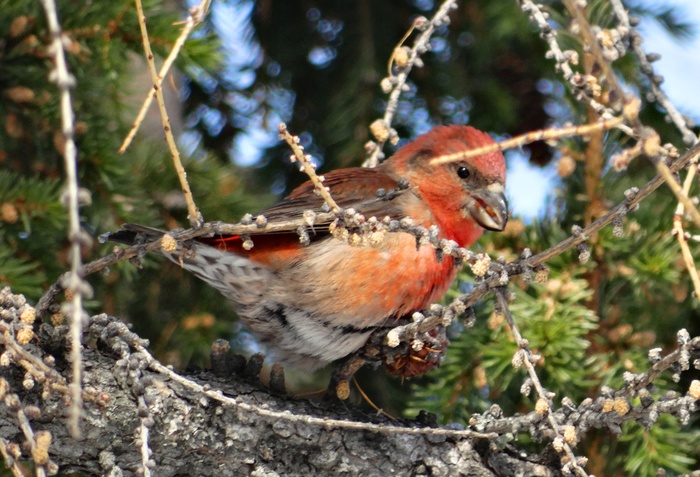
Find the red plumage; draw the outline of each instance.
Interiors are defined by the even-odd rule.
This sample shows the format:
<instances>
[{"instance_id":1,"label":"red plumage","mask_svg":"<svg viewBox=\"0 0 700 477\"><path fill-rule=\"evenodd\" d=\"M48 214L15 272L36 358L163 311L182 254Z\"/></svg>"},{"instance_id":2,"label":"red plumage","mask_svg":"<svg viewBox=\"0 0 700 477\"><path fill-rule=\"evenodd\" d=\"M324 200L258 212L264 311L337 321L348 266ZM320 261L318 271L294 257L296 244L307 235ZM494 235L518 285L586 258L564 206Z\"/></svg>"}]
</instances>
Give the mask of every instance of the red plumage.
<instances>
[{"instance_id":1,"label":"red plumage","mask_svg":"<svg viewBox=\"0 0 700 477\"><path fill-rule=\"evenodd\" d=\"M314 223L309 246L301 245L295 228L281 232L252 235L253 249L245 250L239 236L220 236L198 240L183 260L178 251L169 257L212 285L233 301L241 320L286 363L313 368L346 356L361 347L373 331L410 315L439 300L454 280L456 269L450 256L439 261L431 246L416 247L416 238L404 232L389 232L377 246L353 246L330 235L328 223ZM410 216L417 225L438 227L442 237L456 241L460 246L469 247L486 229L503 230L507 219L507 206L504 198L505 162L500 151L452 163L432 166L431 158L493 144L488 135L469 126L437 127L401 148L396 154L374 169L350 168L325 173L325 184L340 207L353 209L367 217L400 219ZM323 202L307 181L278 204L259 213L270 223L301 218L306 210L321 211ZM412 366L422 372L436 364Z\"/></svg>"}]
</instances>

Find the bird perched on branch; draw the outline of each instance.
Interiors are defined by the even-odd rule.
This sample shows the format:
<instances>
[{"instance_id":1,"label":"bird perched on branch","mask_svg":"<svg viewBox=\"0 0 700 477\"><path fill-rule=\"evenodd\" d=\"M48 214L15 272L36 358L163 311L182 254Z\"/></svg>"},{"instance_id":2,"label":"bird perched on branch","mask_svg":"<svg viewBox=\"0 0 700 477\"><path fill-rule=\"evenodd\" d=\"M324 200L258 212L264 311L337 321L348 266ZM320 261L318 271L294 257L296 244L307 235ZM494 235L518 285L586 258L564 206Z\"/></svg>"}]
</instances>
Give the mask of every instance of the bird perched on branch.
<instances>
[{"instance_id":1,"label":"bird perched on branch","mask_svg":"<svg viewBox=\"0 0 700 477\"><path fill-rule=\"evenodd\" d=\"M485 230L501 231L505 228L508 212L504 192L506 167L502 153L494 152L440 165L430 164L433 158L494 144L487 134L466 126L439 126L410 142L376 168L348 168L325 173L325 184L339 206L350 213L351 225L340 219L314 223L299 235L299 222L323 211L323 200L315 193L311 182L304 183L278 204L260 213L269 224L284 222L293 224L280 232L198 238L165 255L211 285L232 301L241 320L285 364L313 369L347 356L361 348L376 329L388 327L439 300L455 279L457 268L451 255L442 256L430 245L418 245L416 237L395 227L397 221L408 218L417 226L437 226L440 236L464 247L472 245ZM109 240L131 244L160 238L165 232L128 223L120 231L107 235ZM436 365L422 353L419 366L391 362L390 371L407 376L419 374ZM362 234L362 224L375 223L370 234Z\"/></svg>"}]
</instances>

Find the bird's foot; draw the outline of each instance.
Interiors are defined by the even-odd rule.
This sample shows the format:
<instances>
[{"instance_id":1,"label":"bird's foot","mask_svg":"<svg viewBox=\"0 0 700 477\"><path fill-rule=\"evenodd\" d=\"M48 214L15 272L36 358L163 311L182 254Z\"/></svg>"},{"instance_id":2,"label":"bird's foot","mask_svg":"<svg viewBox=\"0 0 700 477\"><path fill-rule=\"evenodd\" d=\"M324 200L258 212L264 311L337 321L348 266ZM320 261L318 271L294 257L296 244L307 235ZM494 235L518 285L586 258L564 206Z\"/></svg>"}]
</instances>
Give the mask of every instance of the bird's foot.
<instances>
[{"instance_id":1,"label":"bird's foot","mask_svg":"<svg viewBox=\"0 0 700 477\"><path fill-rule=\"evenodd\" d=\"M223 377L228 377L234 375L240 376L251 382L268 387L273 393L286 395L285 374L284 369L280 364L275 364L271 367L269 377L269 382L265 384L261 378L265 357L262 353L256 353L248 360L243 356L235 353L231 351L229 343L225 340L219 339L212 344L210 352L211 369L216 376Z\"/></svg>"},{"instance_id":2,"label":"bird's foot","mask_svg":"<svg viewBox=\"0 0 700 477\"><path fill-rule=\"evenodd\" d=\"M347 358L338 366L334 370L324 397L327 400L339 399L342 401L347 400L350 394L350 381L356 372L368 362L365 358L356 354L352 354Z\"/></svg>"}]
</instances>

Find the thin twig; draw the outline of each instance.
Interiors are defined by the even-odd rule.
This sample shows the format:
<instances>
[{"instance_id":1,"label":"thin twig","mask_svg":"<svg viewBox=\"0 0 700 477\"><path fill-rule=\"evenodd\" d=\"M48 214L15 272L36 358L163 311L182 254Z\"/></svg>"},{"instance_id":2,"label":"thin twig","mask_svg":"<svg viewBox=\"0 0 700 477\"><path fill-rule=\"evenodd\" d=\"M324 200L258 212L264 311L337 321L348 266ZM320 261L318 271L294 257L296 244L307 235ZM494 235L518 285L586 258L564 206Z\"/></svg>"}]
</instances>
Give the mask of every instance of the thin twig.
<instances>
[{"instance_id":1,"label":"thin twig","mask_svg":"<svg viewBox=\"0 0 700 477\"><path fill-rule=\"evenodd\" d=\"M421 33L416 39L409 53L405 65L400 66L397 76L390 76L383 81L388 83L391 90L383 118L380 121L384 132L380 137L376 137L377 142L372 142L369 156L363 163L363 167L375 167L384 156L382 149L387 140L393 136L391 126L398 104L400 95L405 89L405 84L412 67L422 65L420 57L429 47L429 41L436 28L444 24L448 18L449 12L457 7L456 0L444 0L431 20L427 21L424 17L420 17L412 24L411 29L422 29Z\"/></svg>"},{"instance_id":2,"label":"thin twig","mask_svg":"<svg viewBox=\"0 0 700 477\"><path fill-rule=\"evenodd\" d=\"M584 99L591 108L603 118L610 118L614 116L614 111L606 107L597 101L584 90L576 81L577 75L570 66L578 63L578 53L574 51L562 51L557 41L557 32L548 21L549 14L543 11L542 6L530 0L521 0L521 8L537 25L540 30L542 38L546 41L550 49L547 53L546 57L552 57L556 63L556 69L562 72L563 78L574 90L578 100Z\"/></svg>"},{"instance_id":3,"label":"thin twig","mask_svg":"<svg viewBox=\"0 0 700 477\"><path fill-rule=\"evenodd\" d=\"M676 196L679 201L679 204L684 207L697 227L700 227L700 212L684 190L678 182L676 178L665 163L660 160L657 164L657 169L664 178L669 188Z\"/></svg>"},{"instance_id":4,"label":"thin twig","mask_svg":"<svg viewBox=\"0 0 700 477\"><path fill-rule=\"evenodd\" d=\"M684 213L684 204L679 202L674 215L674 228L684 261L694 287L696 299L700 300L700 277L696 268L692 254L688 245L687 238L683 227L682 220ZM690 167L683 186L683 195L687 197L690 189L694 181L697 171L697 164Z\"/></svg>"},{"instance_id":5,"label":"thin twig","mask_svg":"<svg viewBox=\"0 0 700 477\"><path fill-rule=\"evenodd\" d=\"M212 0L203 0L198 6L191 9L188 17L183 28L170 53L163 64L159 73L157 84L160 89L162 82L178 55L189 35L196 26L203 21L207 14ZM136 118L133 123L131 128L124 140L118 151L120 154L124 153L132 141L141 125L151 104L156 95L155 90L148 93Z\"/></svg>"},{"instance_id":6,"label":"thin twig","mask_svg":"<svg viewBox=\"0 0 700 477\"><path fill-rule=\"evenodd\" d=\"M141 417L140 420L139 432L141 461L141 472L144 477L150 477L151 475L149 462L151 459L151 450L149 446L149 429L145 422L146 417ZM143 409L149 409L143 396L138 396L138 405Z\"/></svg>"},{"instance_id":7,"label":"thin twig","mask_svg":"<svg viewBox=\"0 0 700 477\"><path fill-rule=\"evenodd\" d=\"M679 347L654 363L649 370L644 373L635 376L626 383L626 387L616 392L614 396L621 396L630 397L635 396L638 392L653 383L660 374L683 360L690 361L683 356L689 357L690 355L700 353L700 336L686 339L684 338L687 334L687 330L679 330L678 335Z\"/></svg>"},{"instance_id":8,"label":"thin twig","mask_svg":"<svg viewBox=\"0 0 700 477\"><path fill-rule=\"evenodd\" d=\"M302 171L307 174L311 181L317 194L323 198L325 202L333 212L338 212L340 208L332 197L329 188L323 185L324 180L323 176L318 176L315 171L316 166L311 160L311 156L304 154L304 149L298 136L292 136L288 131L285 123L279 123L278 128L280 139L284 140L292 149L294 154L290 159L294 162L299 162Z\"/></svg>"},{"instance_id":9,"label":"thin twig","mask_svg":"<svg viewBox=\"0 0 700 477\"><path fill-rule=\"evenodd\" d=\"M68 384L61 374L55 369L49 366L43 361L29 352L17 343L13 336L4 334L0 334L0 345L5 346L6 350L10 350L14 361L25 370L38 382L44 382L52 389L72 399L71 390ZM82 392L82 400L96 403L99 405L105 405L105 401L98 395L92 394L84 390Z\"/></svg>"},{"instance_id":10,"label":"thin twig","mask_svg":"<svg viewBox=\"0 0 700 477\"><path fill-rule=\"evenodd\" d=\"M172 131L161 87L159 85L159 78L156 70L153 52L151 48L146 25L146 21L141 0L135 0L145 53L153 85L160 111L163 128L165 133L166 141L170 150L173 161L188 208L188 218L192 227L196 228L201 226L203 222L203 218L194 201L187 178L186 172L182 164L180 156Z\"/></svg>"},{"instance_id":11,"label":"thin twig","mask_svg":"<svg viewBox=\"0 0 700 477\"><path fill-rule=\"evenodd\" d=\"M594 123L583 125L576 125L559 128L551 128L533 131L499 142L478 148L437 157L429 162L434 165L464 160L472 157L512 148L520 147L541 140L546 141L575 136L586 136L599 131L609 130L622 124L624 120L620 117L599 121Z\"/></svg>"},{"instance_id":12,"label":"thin twig","mask_svg":"<svg viewBox=\"0 0 700 477\"><path fill-rule=\"evenodd\" d=\"M10 445L4 438L0 438L0 453L3 457L6 466L8 466L12 473L14 477L26 477L24 473L14 457L10 453L8 447Z\"/></svg>"},{"instance_id":13,"label":"thin twig","mask_svg":"<svg viewBox=\"0 0 700 477\"><path fill-rule=\"evenodd\" d=\"M233 397L226 396L220 391L207 388L176 373L156 360L146 349L137 344L136 349L146 357L150 369L195 392L214 400L227 407L235 408L261 416L287 421L298 422L330 429L345 429L367 431L385 434L447 436L461 438L493 439L498 436L492 433L485 433L468 430L457 430L441 428L420 428L393 426L363 422L358 422L324 418L305 415L295 415L287 411L276 411L240 401Z\"/></svg>"},{"instance_id":14,"label":"thin twig","mask_svg":"<svg viewBox=\"0 0 700 477\"><path fill-rule=\"evenodd\" d=\"M386 417L393 422L397 422L397 419L393 416L387 413L382 409L378 407L364 391L357 380L355 375L353 375L352 380L355 387L362 397L366 403L376 411L377 415L382 415Z\"/></svg>"},{"instance_id":15,"label":"thin twig","mask_svg":"<svg viewBox=\"0 0 700 477\"><path fill-rule=\"evenodd\" d=\"M19 423L21 429L28 443L29 443L32 454L35 454L37 450L37 443L34 434L33 430L24 412L20 408L16 414L17 419ZM44 465L37 465L35 471L37 477L46 477L46 470Z\"/></svg>"},{"instance_id":16,"label":"thin twig","mask_svg":"<svg viewBox=\"0 0 700 477\"><path fill-rule=\"evenodd\" d=\"M660 87L660 82L659 78L655 73L648 56L642 47L642 36L631 26L628 14L621 0L610 0L614 12L623 28L627 30L630 37L630 44L640 63L640 69L648 78L650 83L653 96L666 111L674 124L682 134L685 143L692 146L699 138L690 130L685 119L675 106L669 99Z\"/></svg>"},{"instance_id":17,"label":"thin twig","mask_svg":"<svg viewBox=\"0 0 700 477\"><path fill-rule=\"evenodd\" d=\"M521 357L518 361L524 365L537 394L539 399L547 405L539 411L540 414L545 413L549 422L550 427L554 432L555 438L563 451L564 455L568 458L568 465L575 471L577 475L584 477L588 476L585 470L579 465L578 460L569 444L564 438L554 414L553 408L554 404L552 400L551 395L541 384L533 363L540 359L532 353L528 346L527 341L523 339L518 327L514 320L508 305L508 301L505 295L508 291L504 289L497 289L495 294L499 305L500 311L505 318L511 329L517 345L519 349L515 353L520 353Z\"/></svg>"},{"instance_id":18,"label":"thin twig","mask_svg":"<svg viewBox=\"0 0 700 477\"><path fill-rule=\"evenodd\" d=\"M82 299L88 287L79 274L82 265L81 258L81 244L89 240L84 238L80 227L77 167L77 154L74 138L74 118L70 90L75 84L75 79L68 71L62 37L61 29L54 0L40 0L45 13L52 40L51 51L55 64L54 76L59 90L62 125L62 133L65 139L63 155L66 172L67 186L66 199L69 215L70 267L64 287L72 291L70 316L71 358L72 365L71 402L69 413L69 427L72 435L76 438L80 436L79 421L82 405L81 387L82 379L82 356L81 352L82 322L84 314Z\"/></svg>"}]
</instances>

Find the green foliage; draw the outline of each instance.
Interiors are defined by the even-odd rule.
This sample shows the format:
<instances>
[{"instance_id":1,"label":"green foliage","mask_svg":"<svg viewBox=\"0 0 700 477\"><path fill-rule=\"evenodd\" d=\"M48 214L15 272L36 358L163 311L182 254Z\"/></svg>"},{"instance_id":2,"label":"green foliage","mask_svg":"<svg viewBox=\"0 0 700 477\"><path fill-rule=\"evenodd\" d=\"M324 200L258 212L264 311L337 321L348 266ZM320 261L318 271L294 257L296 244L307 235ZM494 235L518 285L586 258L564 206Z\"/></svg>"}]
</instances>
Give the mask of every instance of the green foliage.
<instances>
[{"instance_id":1,"label":"green foliage","mask_svg":"<svg viewBox=\"0 0 700 477\"><path fill-rule=\"evenodd\" d=\"M687 456L697 453L698 445L700 445L700 431L684 429L673 417L665 415L660 417L659 421L653 426L648 429L634 423L629 423L623 426L623 433L619 440L627 447L615 460L617 464L623 466L628 475L643 477L653 477L658 475L656 469L661 468L680 474L685 474L696 465L696 460Z\"/></svg>"},{"instance_id":2,"label":"green foliage","mask_svg":"<svg viewBox=\"0 0 700 477\"><path fill-rule=\"evenodd\" d=\"M33 263L25 259L17 258L14 250L10 249L0 250L0 286L10 286L19 293L30 295L38 295L43 291L42 286L45 281L45 276L38 263Z\"/></svg>"},{"instance_id":3,"label":"green foliage","mask_svg":"<svg viewBox=\"0 0 700 477\"><path fill-rule=\"evenodd\" d=\"M60 273L60 268L46 251L47 247L55 246L56 237L62 235L66 225L65 209L58 204L59 184L57 180L41 180L37 178L24 177L12 171L0 171L0 258L0 285L10 285L15 289L30 296L38 296L46 282L46 273Z\"/></svg>"},{"instance_id":4,"label":"green foliage","mask_svg":"<svg viewBox=\"0 0 700 477\"><path fill-rule=\"evenodd\" d=\"M153 143L148 136L140 136L122 157L116 152L149 88L150 79L134 82L136 72L146 72L140 31L133 2L121 0L96 4L61 1L57 2L66 45L68 66L78 86L70 91L75 112L80 184L86 192L80 218L83 227L94 236L117 228L122 222L138 222L173 227L186 223L186 213L177 179L164 142ZM63 168L58 89L49 79L52 65L47 52L49 37L39 2L0 1L0 110L0 215L0 285L9 285L33 301L67 268L67 214L61 202ZM181 290L180 296L190 298L180 301L159 299L146 284L158 281L158 273L173 273L169 267L139 273L129 264L117 264L109 275L90 278L97 299L85 305L93 311L111 310L139 322L138 330L153 339L162 328L199 313L189 294ZM255 195L243 197L237 172L199 150L197 159L185 159L194 193L205 215L232 221L252 206ZM206 32L188 41L177 61L178 68L198 82L221 71L223 63L217 40ZM144 3L152 46L161 56L169 52L180 32L179 20L183 12L169 10L159 0L150 0ZM204 344L199 333L202 327L195 327L176 342L186 356L201 356ZM95 243L82 249L84 262L105 254L114 246ZM148 299L164 304L160 310L140 306ZM184 353L188 337L197 342L191 353ZM210 308L223 313L224 305L210 293L212 302L221 304ZM168 320L154 320L161 312ZM143 261L148 266L156 262L150 258ZM179 112L170 104L171 115ZM143 298L142 290L151 291ZM171 87L166 77L165 89ZM213 328L221 332L224 325Z\"/></svg>"},{"instance_id":5,"label":"green foliage","mask_svg":"<svg viewBox=\"0 0 700 477\"><path fill-rule=\"evenodd\" d=\"M597 316L584 304L591 298L592 294L585 280L575 279L551 279L547 286L533 285L533 294L518 292L511 308L514 317L523 324L522 332L527 338L533 351L543 356L543 363L538 363L542 372L540 377L545 383L564 384L563 388L559 388L564 394L578 398L584 395L594 382L590 378L599 368L594 357L587 357L586 352L591 343L585 338L589 333L597 329ZM500 375L494 371L509 356L513 356L518 347L512 341L507 349L505 345L500 352L496 352L497 346L490 346L484 350L484 365L488 375L493 374L488 371L493 369L495 383ZM508 332L505 323L501 323L495 331L494 342L507 342ZM503 370L502 378L505 383L510 383L518 377L510 366Z\"/></svg>"}]
</instances>

